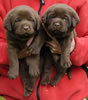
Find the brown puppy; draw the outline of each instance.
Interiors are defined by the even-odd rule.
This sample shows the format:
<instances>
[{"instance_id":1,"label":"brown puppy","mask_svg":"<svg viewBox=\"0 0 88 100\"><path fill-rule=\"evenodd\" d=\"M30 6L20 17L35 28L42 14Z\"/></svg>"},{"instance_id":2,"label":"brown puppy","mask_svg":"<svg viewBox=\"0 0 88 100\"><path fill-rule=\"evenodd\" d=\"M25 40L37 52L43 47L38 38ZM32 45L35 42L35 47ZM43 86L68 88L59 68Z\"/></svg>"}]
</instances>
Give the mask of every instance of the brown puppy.
<instances>
[{"instance_id":1,"label":"brown puppy","mask_svg":"<svg viewBox=\"0 0 88 100\"><path fill-rule=\"evenodd\" d=\"M46 61L45 68L45 74L42 81L42 84L47 85L49 83L51 71L51 65L54 64L54 65L56 68L56 73L54 77L51 81L52 86L53 85L56 85L57 83L65 73L68 67L69 68L70 68L72 64L69 57L70 56L70 52L71 42L74 38L76 35L75 31L74 30L74 29L79 22L79 18L76 12L75 11L75 10L68 6L64 4L54 4L53 6L49 7L47 11L46 11L42 17L42 20L50 35L51 35L56 38L56 40L60 43L62 52L61 54L55 54L51 53L50 55L50 50L46 50L49 52L46 55L46 59L45 63ZM47 36L48 38L45 40L49 41L49 38L47 34ZM53 59L54 63L52 63L52 61ZM50 58L54 58L52 59Z\"/></svg>"},{"instance_id":2,"label":"brown puppy","mask_svg":"<svg viewBox=\"0 0 88 100\"><path fill-rule=\"evenodd\" d=\"M34 89L34 85L36 81L36 80L40 73L39 64L40 57L39 54L41 46L40 42L38 38L40 38L38 32L39 34L40 23L40 19L37 13L31 8L27 6L19 6L17 7L12 9L7 15L4 22L4 26L6 30L6 34L8 47L9 66L8 78L9 77L11 79L15 79L19 74L19 64L20 64L20 68L21 70L25 69L25 67L28 67L27 74L29 75L26 77L23 73L27 73L26 72L21 71L23 72L21 73L21 74L24 85L25 91L26 91L24 95L27 96L29 96L33 90ZM26 47L24 46L29 46L29 50L32 54L31 56L27 57L20 61L20 63L19 62L18 55L20 51L24 48ZM29 79L29 83L25 80L27 80ZM26 65L22 63L25 62L26 64ZM24 77L27 78L28 78L28 79L24 79ZM27 86L26 86L27 84L26 83L30 84ZM24 67L24 68L21 69L21 67ZM32 83L34 84L31 84ZM29 93L26 93L27 92Z\"/></svg>"}]
</instances>

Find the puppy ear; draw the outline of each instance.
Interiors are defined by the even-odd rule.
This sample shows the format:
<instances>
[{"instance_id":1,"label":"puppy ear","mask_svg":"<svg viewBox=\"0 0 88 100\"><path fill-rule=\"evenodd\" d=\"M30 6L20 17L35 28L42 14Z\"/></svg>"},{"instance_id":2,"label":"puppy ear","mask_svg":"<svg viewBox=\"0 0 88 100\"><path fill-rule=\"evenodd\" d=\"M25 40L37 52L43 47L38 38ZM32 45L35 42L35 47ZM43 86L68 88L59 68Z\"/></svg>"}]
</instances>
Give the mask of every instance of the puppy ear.
<instances>
[{"instance_id":1,"label":"puppy ear","mask_svg":"<svg viewBox=\"0 0 88 100\"><path fill-rule=\"evenodd\" d=\"M39 30L40 26L40 18L38 14L32 9L30 8L33 12L35 19L36 29Z\"/></svg>"},{"instance_id":2,"label":"puppy ear","mask_svg":"<svg viewBox=\"0 0 88 100\"><path fill-rule=\"evenodd\" d=\"M38 31L40 28L40 18L37 14L36 19L36 25Z\"/></svg>"},{"instance_id":3,"label":"puppy ear","mask_svg":"<svg viewBox=\"0 0 88 100\"><path fill-rule=\"evenodd\" d=\"M44 23L46 23L46 15L43 15L42 18L41 18Z\"/></svg>"},{"instance_id":4,"label":"puppy ear","mask_svg":"<svg viewBox=\"0 0 88 100\"><path fill-rule=\"evenodd\" d=\"M11 22L11 16L7 15L5 19L4 20L4 28L9 31L12 31Z\"/></svg>"},{"instance_id":5,"label":"puppy ear","mask_svg":"<svg viewBox=\"0 0 88 100\"><path fill-rule=\"evenodd\" d=\"M53 7L49 7L45 13L43 14L42 18L41 18L44 24L48 23L47 22L47 19L50 13L53 12ZM52 8L52 9L51 10L51 8Z\"/></svg>"},{"instance_id":6,"label":"puppy ear","mask_svg":"<svg viewBox=\"0 0 88 100\"><path fill-rule=\"evenodd\" d=\"M80 20L78 14L76 12L72 17L72 27L75 28L77 24L78 24Z\"/></svg>"}]
</instances>

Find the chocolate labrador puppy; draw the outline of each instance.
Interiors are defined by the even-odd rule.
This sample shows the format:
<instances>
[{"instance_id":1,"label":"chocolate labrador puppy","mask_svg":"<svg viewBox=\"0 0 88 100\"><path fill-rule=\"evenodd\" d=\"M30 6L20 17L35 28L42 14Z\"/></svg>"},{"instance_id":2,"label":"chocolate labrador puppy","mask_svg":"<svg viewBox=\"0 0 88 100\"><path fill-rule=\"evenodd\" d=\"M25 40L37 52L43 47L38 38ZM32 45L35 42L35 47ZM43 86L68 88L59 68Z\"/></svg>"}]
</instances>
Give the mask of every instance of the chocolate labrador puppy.
<instances>
[{"instance_id":1,"label":"chocolate labrador puppy","mask_svg":"<svg viewBox=\"0 0 88 100\"><path fill-rule=\"evenodd\" d=\"M8 49L9 64L9 68L8 77L11 79L15 79L19 74L19 67L20 65L21 74L24 85L25 90L24 94L25 96L29 96L33 90L34 89L34 85L38 76L39 76L40 72L39 66L40 58L40 50L42 41L41 43L40 40L40 35L39 31L40 27L40 19L38 15L31 7L27 6L19 6L15 8L14 8L10 11L9 12L6 17L4 21L4 26L6 30L6 34ZM19 59L18 55L21 50L26 47L28 47L31 54L30 56L23 58L25 59L19 60ZM27 73L25 71L26 67L25 69L26 66L28 70L27 75L29 76L25 77L27 76L23 73ZM27 82L27 80L28 80L30 81ZM28 86L27 84L28 83ZM34 84L31 84L32 83Z\"/></svg>"},{"instance_id":2,"label":"chocolate labrador puppy","mask_svg":"<svg viewBox=\"0 0 88 100\"><path fill-rule=\"evenodd\" d=\"M53 64L56 68L56 73L54 77L51 81L51 85L56 85L61 78L65 73L67 69L71 67L72 64L70 60L70 55L71 51L70 53L71 43L72 41L76 35L76 33L74 29L79 22L79 17L73 8L71 8L71 7L64 4L55 4L48 8L48 9L44 14L42 17L42 21L46 28L46 29L48 32L49 33L47 36L46 41L49 41L49 44L51 40L50 39L49 34L56 39L60 45L61 47L61 54L55 53L50 52L52 51L50 47L46 47L47 51L45 55L44 55L46 62L45 60L46 64L44 65L45 69L44 72L45 72L42 82L42 84L47 85L49 83L51 71L51 65Z\"/></svg>"}]
</instances>

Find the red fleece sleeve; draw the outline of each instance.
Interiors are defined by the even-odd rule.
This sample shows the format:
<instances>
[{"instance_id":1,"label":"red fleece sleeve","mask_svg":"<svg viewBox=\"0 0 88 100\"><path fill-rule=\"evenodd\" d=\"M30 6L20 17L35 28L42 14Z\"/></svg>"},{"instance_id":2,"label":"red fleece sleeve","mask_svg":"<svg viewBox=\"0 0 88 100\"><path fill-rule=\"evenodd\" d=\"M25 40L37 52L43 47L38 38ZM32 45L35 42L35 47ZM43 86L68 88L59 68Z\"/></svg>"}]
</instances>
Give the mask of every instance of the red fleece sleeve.
<instances>
[{"instance_id":1,"label":"red fleece sleeve","mask_svg":"<svg viewBox=\"0 0 88 100\"><path fill-rule=\"evenodd\" d=\"M11 8L10 1L11 0L7 0L9 1L7 3L6 0L0 0L0 39L3 39L1 38L6 39L5 32L5 30L3 26L4 19L7 13L10 9Z\"/></svg>"},{"instance_id":2,"label":"red fleece sleeve","mask_svg":"<svg viewBox=\"0 0 88 100\"><path fill-rule=\"evenodd\" d=\"M88 61L88 36L84 36L86 37L80 37L82 38L78 37L75 39L76 45L75 49L74 50L71 55L71 60L73 65L77 66L81 66L82 64L86 64Z\"/></svg>"},{"instance_id":3,"label":"red fleece sleeve","mask_svg":"<svg viewBox=\"0 0 88 100\"><path fill-rule=\"evenodd\" d=\"M71 55L71 60L73 65L77 66L81 66L83 64L87 64L88 62L88 12L87 14L88 10L88 2L85 2L79 9L78 13L80 18L80 22L76 29L77 33L77 36L75 40L76 44L75 48Z\"/></svg>"},{"instance_id":4,"label":"red fleece sleeve","mask_svg":"<svg viewBox=\"0 0 88 100\"><path fill-rule=\"evenodd\" d=\"M3 25L4 16L5 12L5 8L4 10L1 4L0 5L0 39L3 38L4 40L5 36L5 31Z\"/></svg>"},{"instance_id":5,"label":"red fleece sleeve","mask_svg":"<svg viewBox=\"0 0 88 100\"><path fill-rule=\"evenodd\" d=\"M8 64L8 53L6 39L5 30L3 26L4 19L7 13L10 9L11 8L10 1L11 0L7 0L9 1L7 3L6 0L0 0L0 64Z\"/></svg>"}]
</instances>

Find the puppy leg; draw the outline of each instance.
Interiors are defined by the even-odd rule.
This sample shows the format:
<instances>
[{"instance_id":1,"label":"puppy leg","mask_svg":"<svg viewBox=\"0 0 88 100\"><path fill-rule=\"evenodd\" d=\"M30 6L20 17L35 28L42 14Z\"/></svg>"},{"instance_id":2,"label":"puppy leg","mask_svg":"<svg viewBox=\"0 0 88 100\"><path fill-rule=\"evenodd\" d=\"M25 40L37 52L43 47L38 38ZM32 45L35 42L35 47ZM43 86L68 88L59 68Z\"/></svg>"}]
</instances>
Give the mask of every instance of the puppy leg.
<instances>
[{"instance_id":1,"label":"puppy leg","mask_svg":"<svg viewBox=\"0 0 88 100\"><path fill-rule=\"evenodd\" d=\"M48 48L46 48L48 47L44 48L44 52L45 51L42 56L43 64L44 65L40 65L44 67L44 75L42 81L43 86L44 85L48 85L50 82L51 69L52 63L52 58L51 60L52 57Z\"/></svg>"},{"instance_id":2,"label":"puppy leg","mask_svg":"<svg viewBox=\"0 0 88 100\"><path fill-rule=\"evenodd\" d=\"M48 85L50 82L51 69L52 62L51 64L51 62L48 58L46 62L45 60L44 68L45 66L44 71L44 75L42 81L41 81L43 85Z\"/></svg>"},{"instance_id":3,"label":"puppy leg","mask_svg":"<svg viewBox=\"0 0 88 100\"><path fill-rule=\"evenodd\" d=\"M34 77L38 77L40 74L40 67L39 69L40 65L40 55L33 55L31 56L27 58L26 57L26 62L29 67L29 75L33 76Z\"/></svg>"},{"instance_id":4,"label":"puppy leg","mask_svg":"<svg viewBox=\"0 0 88 100\"><path fill-rule=\"evenodd\" d=\"M8 77L11 79L15 79L19 74L19 63L16 49L10 45L8 45L8 50L9 64L9 68Z\"/></svg>"},{"instance_id":5,"label":"puppy leg","mask_svg":"<svg viewBox=\"0 0 88 100\"><path fill-rule=\"evenodd\" d=\"M21 60L20 65L20 69L21 77L24 87L24 96L26 97L30 96L35 86L35 85L37 78L35 77L33 77L29 75L29 70L28 72L29 68L29 65L28 67L25 61L26 60Z\"/></svg>"},{"instance_id":6,"label":"puppy leg","mask_svg":"<svg viewBox=\"0 0 88 100\"><path fill-rule=\"evenodd\" d=\"M50 82L52 86L58 85L57 84L60 80L65 74L67 71L67 75L70 80L72 75L71 72L71 68L66 69L61 66L59 65L61 64L57 64L56 71L56 73L54 77L51 81L52 82ZM59 61L59 63L60 63L60 62Z\"/></svg>"},{"instance_id":7,"label":"puppy leg","mask_svg":"<svg viewBox=\"0 0 88 100\"><path fill-rule=\"evenodd\" d=\"M50 84L53 86L57 85L57 84L64 75L66 71L66 69L61 66L60 67L60 63L59 56L58 57L57 63L54 64L54 65L56 68L56 73L52 80L51 80Z\"/></svg>"},{"instance_id":8,"label":"puppy leg","mask_svg":"<svg viewBox=\"0 0 88 100\"><path fill-rule=\"evenodd\" d=\"M35 87L35 82L36 84L37 77L33 77L29 75L29 78L25 81L24 86L24 96L26 96L26 97L31 95L31 94Z\"/></svg>"},{"instance_id":9,"label":"puppy leg","mask_svg":"<svg viewBox=\"0 0 88 100\"><path fill-rule=\"evenodd\" d=\"M63 53L61 54L60 59L60 63L63 68L70 68L72 64L70 60L70 51L71 43L73 36L73 34L68 37L64 39L63 38L62 45Z\"/></svg>"},{"instance_id":10,"label":"puppy leg","mask_svg":"<svg viewBox=\"0 0 88 100\"><path fill-rule=\"evenodd\" d=\"M57 84L62 77L64 76L65 72L56 72L55 76L54 77L51 81L50 84L53 86L57 85Z\"/></svg>"},{"instance_id":11,"label":"puppy leg","mask_svg":"<svg viewBox=\"0 0 88 100\"><path fill-rule=\"evenodd\" d=\"M32 92L34 89L37 78L38 77L33 77L29 75L29 77L25 77L24 82L23 80L24 88L24 96L26 97L30 96Z\"/></svg>"}]
</instances>

